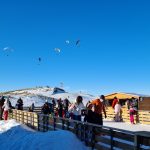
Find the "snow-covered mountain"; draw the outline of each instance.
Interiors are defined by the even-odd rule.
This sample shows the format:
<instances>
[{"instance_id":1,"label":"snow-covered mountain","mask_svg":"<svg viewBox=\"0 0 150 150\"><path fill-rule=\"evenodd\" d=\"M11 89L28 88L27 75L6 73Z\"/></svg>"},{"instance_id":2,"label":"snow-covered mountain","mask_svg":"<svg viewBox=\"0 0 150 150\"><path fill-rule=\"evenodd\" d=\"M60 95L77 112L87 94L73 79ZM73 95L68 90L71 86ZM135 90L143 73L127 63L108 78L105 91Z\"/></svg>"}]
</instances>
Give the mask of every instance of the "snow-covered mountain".
<instances>
[{"instance_id":1,"label":"snow-covered mountain","mask_svg":"<svg viewBox=\"0 0 150 150\"><path fill-rule=\"evenodd\" d=\"M89 94L81 93L71 93L67 92L64 90L59 88L43 87L38 87L36 88L25 89L13 91L2 93L0 93L4 95L5 96L10 96L10 100L13 106L15 106L17 101L21 96L22 100L23 98L24 106L31 106L32 102L33 104L34 102L35 106L42 106L45 102L47 100L51 103L52 98L55 98L55 100L59 99L60 97L63 101L66 98L68 98L70 102L75 102L76 99L78 95L82 96L83 98L83 104L84 102L85 106L88 101L93 99L97 97L94 96Z\"/></svg>"}]
</instances>

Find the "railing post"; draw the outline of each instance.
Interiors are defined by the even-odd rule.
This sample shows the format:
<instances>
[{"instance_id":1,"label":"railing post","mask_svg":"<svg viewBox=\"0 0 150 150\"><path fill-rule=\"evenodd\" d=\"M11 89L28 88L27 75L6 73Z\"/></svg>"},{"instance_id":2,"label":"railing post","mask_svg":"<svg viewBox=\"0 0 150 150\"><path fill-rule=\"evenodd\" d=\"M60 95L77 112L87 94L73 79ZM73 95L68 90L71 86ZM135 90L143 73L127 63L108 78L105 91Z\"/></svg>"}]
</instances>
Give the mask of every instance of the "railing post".
<instances>
[{"instance_id":1,"label":"railing post","mask_svg":"<svg viewBox=\"0 0 150 150\"><path fill-rule=\"evenodd\" d=\"M45 130L45 122L46 118L45 114L43 114L43 133Z\"/></svg>"},{"instance_id":2,"label":"railing post","mask_svg":"<svg viewBox=\"0 0 150 150\"><path fill-rule=\"evenodd\" d=\"M22 110L22 122L24 125L24 112Z\"/></svg>"},{"instance_id":3,"label":"railing post","mask_svg":"<svg viewBox=\"0 0 150 150\"><path fill-rule=\"evenodd\" d=\"M67 130L69 130L69 126L70 124L69 120L67 120Z\"/></svg>"},{"instance_id":4,"label":"railing post","mask_svg":"<svg viewBox=\"0 0 150 150\"><path fill-rule=\"evenodd\" d=\"M110 129L110 138L111 150L113 150L114 145L113 136L113 131L114 130Z\"/></svg>"},{"instance_id":5,"label":"railing post","mask_svg":"<svg viewBox=\"0 0 150 150\"><path fill-rule=\"evenodd\" d=\"M78 137L78 124L79 123L75 122L75 132Z\"/></svg>"},{"instance_id":6,"label":"railing post","mask_svg":"<svg viewBox=\"0 0 150 150\"><path fill-rule=\"evenodd\" d=\"M56 125L56 119L54 115L54 117L53 120L54 118L53 125L55 131Z\"/></svg>"},{"instance_id":7,"label":"railing post","mask_svg":"<svg viewBox=\"0 0 150 150\"><path fill-rule=\"evenodd\" d=\"M14 110L14 118L16 121L16 110Z\"/></svg>"},{"instance_id":8,"label":"railing post","mask_svg":"<svg viewBox=\"0 0 150 150\"><path fill-rule=\"evenodd\" d=\"M86 145L87 146L88 146L89 140L89 139L88 136L89 138L89 134L88 125L86 124L84 124L84 141Z\"/></svg>"},{"instance_id":9,"label":"railing post","mask_svg":"<svg viewBox=\"0 0 150 150\"><path fill-rule=\"evenodd\" d=\"M13 119L13 115L14 111L12 109L12 115L11 116L12 118L10 119Z\"/></svg>"},{"instance_id":10,"label":"railing post","mask_svg":"<svg viewBox=\"0 0 150 150\"><path fill-rule=\"evenodd\" d=\"M139 150L140 148L140 136L135 134L134 137L134 150Z\"/></svg>"},{"instance_id":11,"label":"railing post","mask_svg":"<svg viewBox=\"0 0 150 150\"><path fill-rule=\"evenodd\" d=\"M18 122L18 110L16 110L16 119Z\"/></svg>"},{"instance_id":12,"label":"railing post","mask_svg":"<svg viewBox=\"0 0 150 150\"><path fill-rule=\"evenodd\" d=\"M84 141L85 139L85 127L83 123L81 125L81 141Z\"/></svg>"},{"instance_id":13,"label":"railing post","mask_svg":"<svg viewBox=\"0 0 150 150\"><path fill-rule=\"evenodd\" d=\"M62 129L64 130L65 129L64 124L65 122L63 118L62 121Z\"/></svg>"},{"instance_id":14,"label":"railing post","mask_svg":"<svg viewBox=\"0 0 150 150\"><path fill-rule=\"evenodd\" d=\"M29 124L28 115L28 111L27 114L27 126Z\"/></svg>"},{"instance_id":15,"label":"railing post","mask_svg":"<svg viewBox=\"0 0 150 150\"><path fill-rule=\"evenodd\" d=\"M92 137L91 141L92 145L92 150L94 149L95 145L95 127L93 125L92 130Z\"/></svg>"},{"instance_id":16,"label":"railing post","mask_svg":"<svg viewBox=\"0 0 150 150\"><path fill-rule=\"evenodd\" d=\"M39 119L40 117L39 116L41 115L37 114L37 123L38 127L37 128L39 132L40 130L39 123L40 123Z\"/></svg>"},{"instance_id":17,"label":"railing post","mask_svg":"<svg viewBox=\"0 0 150 150\"><path fill-rule=\"evenodd\" d=\"M34 112L32 112L32 127L34 130Z\"/></svg>"},{"instance_id":18,"label":"railing post","mask_svg":"<svg viewBox=\"0 0 150 150\"><path fill-rule=\"evenodd\" d=\"M49 127L49 115L47 115L46 124L46 128L47 132L49 129L48 125Z\"/></svg>"}]
</instances>

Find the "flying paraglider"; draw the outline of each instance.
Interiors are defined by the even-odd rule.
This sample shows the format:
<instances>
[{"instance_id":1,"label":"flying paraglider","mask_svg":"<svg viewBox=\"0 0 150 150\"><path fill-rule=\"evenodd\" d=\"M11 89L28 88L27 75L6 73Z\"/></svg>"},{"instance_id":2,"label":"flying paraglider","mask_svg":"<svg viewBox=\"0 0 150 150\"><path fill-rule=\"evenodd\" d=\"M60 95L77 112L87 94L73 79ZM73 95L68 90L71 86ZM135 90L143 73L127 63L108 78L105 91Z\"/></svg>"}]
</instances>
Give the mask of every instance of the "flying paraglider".
<instances>
[{"instance_id":1,"label":"flying paraglider","mask_svg":"<svg viewBox=\"0 0 150 150\"><path fill-rule=\"evenodd\" d=\"M80 44L80 40L77 40L76 42L76 46L78 46Z\"/></svg>"},{"instance_id":2,"label":"flying paraglider","mask_svg":"<svg viewBox=\"0 0 150 150\"><path fill-rule=\"evenodd\" d=\"M40 57L38 57L38 65L40 65L42 60L42 58Z\"/></svg>"},{"instance_id":3,"label":"flying paraglider","mask_svg":"<svg viewBox=\"0 0 150 150\"><path fill-rule=\"evenodd\" d=\"M71 42L68 40L65 41L67 45L68 44Z\"/></svg>"},{"instance_id":4,"label":"flying paraglider","mask_svg":"<svg viewBox=\"0 0 150 150\"><path fill-rule=\"evenodd\" d=\"M3 50L6 54L6 56L9 56L10 53L14 51L12 48L8 47L4 47Z\"/></svg>"},{"instance_id":5,"label":"flying paraglider","mask_svg":"<svg viewBox=\"0 0 150 150\"><path fill-rule=\"evenodd\" d=\"M60 53L61 49L57 48L54 49L54 50L59 53Z\"/></svg>"},{"instance_id":6,"label":"flying paraglider","mask_svg":"<svg viewBox=\"0 0 150 150\"><path fill-rule=\"evenodd\" d=\"M39 56L38 61L41 62L41 57L40 58Z\"/></svg>"}]
</instances>

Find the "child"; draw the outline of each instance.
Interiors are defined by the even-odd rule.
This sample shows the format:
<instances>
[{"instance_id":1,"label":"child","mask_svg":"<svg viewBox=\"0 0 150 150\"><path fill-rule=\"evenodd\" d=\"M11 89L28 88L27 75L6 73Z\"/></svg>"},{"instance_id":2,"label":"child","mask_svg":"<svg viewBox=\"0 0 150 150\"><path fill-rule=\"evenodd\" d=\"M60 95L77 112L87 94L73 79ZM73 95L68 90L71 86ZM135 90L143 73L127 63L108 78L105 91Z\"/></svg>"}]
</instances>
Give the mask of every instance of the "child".
<instances>
[{"instance_id":1,"label":"child","mask_svg":"<svg viewBox=\"0 0 150 150\"><path fill-rule=\"evenodd\" d=\"M135 124L134 121L134 112L135 112L132 105L131 104L129 111L130 116L130 120L131 124Z\"/></svg>"}]
</instances>

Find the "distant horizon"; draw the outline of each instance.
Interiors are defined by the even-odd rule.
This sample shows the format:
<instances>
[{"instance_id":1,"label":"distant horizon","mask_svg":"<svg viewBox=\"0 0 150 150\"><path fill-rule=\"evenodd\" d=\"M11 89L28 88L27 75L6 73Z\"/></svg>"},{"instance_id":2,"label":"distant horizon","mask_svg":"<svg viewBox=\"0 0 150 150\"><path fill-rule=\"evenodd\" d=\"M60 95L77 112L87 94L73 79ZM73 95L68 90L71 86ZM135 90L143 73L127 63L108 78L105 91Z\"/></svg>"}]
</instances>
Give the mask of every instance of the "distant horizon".
<instances>
[{"instance_id":1,"label":"distant horizon","mask_svg":"<svg viewBox=\"0 0 150 150\"><path fill-rule=\"evenodd\" d=\"M43 88L47 87L48 88L53 88L57 87L63 89L67 92L74 93L78 93L82 92L80 93L90 94L94 96L107 95L114 93L124 93L133 94L137 94L148 95L146 96L150 95L150 94L146 93L137 92L131 91L114 91L106 93L99 93L95 94L89 91L88 93L88 91L80 90L72 90L68 89L70 90L65 89L65 86L64 88L59 86L55 86L43 85L44 86L40 85L42 86L38 85L40 86L31 87L27 87L14 89L6 90L2 91L4 90L0 90L0 93L2 93L14 91L23 90L30 89Z\"/></svg>"}]
</instances>

